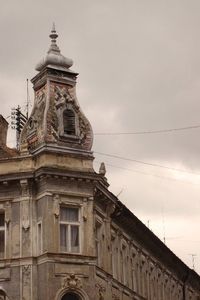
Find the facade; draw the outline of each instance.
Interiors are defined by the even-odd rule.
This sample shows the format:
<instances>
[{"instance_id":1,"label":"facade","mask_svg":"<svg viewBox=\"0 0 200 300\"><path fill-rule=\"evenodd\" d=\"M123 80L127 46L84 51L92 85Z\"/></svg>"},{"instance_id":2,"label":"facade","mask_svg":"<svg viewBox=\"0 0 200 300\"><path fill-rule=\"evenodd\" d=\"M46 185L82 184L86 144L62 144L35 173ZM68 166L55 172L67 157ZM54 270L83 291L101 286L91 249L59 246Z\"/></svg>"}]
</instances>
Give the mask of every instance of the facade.
<instances>
[{"instance_id":1,"label":"facade","mask_svg":"<svg viewBox=\"0 0 200 300\"><path fill-rule=\"evenodd\" d=\"M56 43L57 35L54 27L50 35L51 45L46 57L36 67L38 73L32 80L35 96L33 110L20 135L19 151L6 147L7 122L1 115L0 120L0 300L131 300L200 300L200 277L190 269L172 252L108 190L105 166L101 164L99 173L94 172L93 165L92 141L93 137L91 125L81 110L76 97L76 80L78 74L71 70L72 61L62 55Z\"/></svg>"}]
</instances>

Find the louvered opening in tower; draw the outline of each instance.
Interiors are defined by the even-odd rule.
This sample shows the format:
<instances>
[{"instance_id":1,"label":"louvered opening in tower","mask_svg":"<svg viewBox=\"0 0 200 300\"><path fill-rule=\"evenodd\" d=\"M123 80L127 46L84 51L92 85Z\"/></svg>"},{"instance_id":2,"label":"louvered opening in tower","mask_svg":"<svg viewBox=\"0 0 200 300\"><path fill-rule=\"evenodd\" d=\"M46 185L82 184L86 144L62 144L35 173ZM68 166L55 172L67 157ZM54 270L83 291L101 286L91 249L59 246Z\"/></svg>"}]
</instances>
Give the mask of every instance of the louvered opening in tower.
<instances>
[{"instance_id":1,"label":"louvered opening in tower","mask_svg":"<svg viewBox=\"0 0 200 300\"><path fill-rule=\"evenodd\" d=\"M66 109L63 114L64 129L64 133L68 135L74 135L76 134L75 119L75 115L74 111L70 109Z\"/></svg>"}]
</instances>

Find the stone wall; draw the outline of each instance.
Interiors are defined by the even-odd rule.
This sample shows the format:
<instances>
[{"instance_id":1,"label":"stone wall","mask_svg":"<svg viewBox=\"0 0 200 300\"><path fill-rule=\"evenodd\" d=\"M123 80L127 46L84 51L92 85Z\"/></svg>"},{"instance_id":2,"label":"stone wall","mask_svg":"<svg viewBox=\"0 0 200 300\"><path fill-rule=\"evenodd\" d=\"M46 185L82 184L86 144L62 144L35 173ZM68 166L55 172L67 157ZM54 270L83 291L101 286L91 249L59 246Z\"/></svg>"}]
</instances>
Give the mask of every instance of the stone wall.
<instances>
[{"instance_id":1,"label":"stone wall","mask_svg":"<svg viewBox=\"0 0 200 300\"><path fill-rule=\"evenodd\" d=\"M184 277L180 278L176 273L177 270L169 269L166 265L162 263L162 256L160 261L155 255L136 240L127 232L130 232L130 227L127 231L108 216L106 212L106 206L102 202L106 203L105 199L100 203L97 199L95 207L96 214L95 217L97 246L96 244L97 266L96 277L104 291L104 299L128 299L169 300L194 300L198 299L199 291L190 285Z\"/></svg>"}]
</instances>

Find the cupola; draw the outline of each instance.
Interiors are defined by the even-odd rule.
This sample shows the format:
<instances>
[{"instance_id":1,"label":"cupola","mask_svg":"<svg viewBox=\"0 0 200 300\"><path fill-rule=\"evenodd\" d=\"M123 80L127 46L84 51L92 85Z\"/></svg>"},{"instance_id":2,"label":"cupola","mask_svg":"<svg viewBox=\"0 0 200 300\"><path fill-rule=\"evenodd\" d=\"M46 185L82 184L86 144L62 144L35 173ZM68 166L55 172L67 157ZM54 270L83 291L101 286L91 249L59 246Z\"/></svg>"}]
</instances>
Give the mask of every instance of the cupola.
<instances>
[{"instance_id":1,"label":"cupola","mask_svg":"<svg viewBox=\"0 0 200 300\"><path fill-rule=\"evenodd\" d=\"M49 65L57 67L60 67L68 69L73 65L73 61L71 59L67 58L61 54L60 50L56 43L56 39L58 38L58 34L56 32L55 28L55 24L53 24L52 30L50 36L49 36L51 39L51 44L49 49L45 58L40 61L36 66L36 70L39 71L40 71L45 67Z\"/></svg>"}]
</instances>

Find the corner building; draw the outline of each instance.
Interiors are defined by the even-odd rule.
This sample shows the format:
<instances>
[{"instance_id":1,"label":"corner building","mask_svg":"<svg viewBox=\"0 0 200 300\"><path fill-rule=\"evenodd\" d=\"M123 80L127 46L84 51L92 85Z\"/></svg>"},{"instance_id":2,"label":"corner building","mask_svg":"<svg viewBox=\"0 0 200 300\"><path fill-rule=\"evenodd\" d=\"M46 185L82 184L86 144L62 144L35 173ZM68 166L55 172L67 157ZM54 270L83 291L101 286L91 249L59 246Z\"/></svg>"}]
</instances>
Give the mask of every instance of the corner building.
<instances>
[{"instance_id":1,"label":"corner building","mask_svg":"<svg viewBox=\"0 0 200 300\"><path fill-rule=\"evenodd\" d=\"M35 67L38 73L32 80L35 95L34 106L31 114L20 135L19 151L6 147L6 139L8 124L4 118L0 116L0 300L138 300L200 300L200 277L190 269L173 253L108 190L108 185L105 175L105 167L102 162L98 175L93 168L93 154L91 150L93 137L91 125L83 113L76 98L76 80L78 74L71 70L73 62L61 54L56 42L57 36L54 26L50 35L51 43L47 56Z\"/></svg>"}]
</instances>

